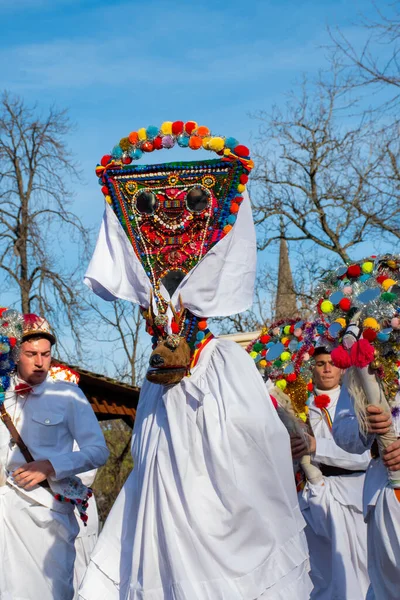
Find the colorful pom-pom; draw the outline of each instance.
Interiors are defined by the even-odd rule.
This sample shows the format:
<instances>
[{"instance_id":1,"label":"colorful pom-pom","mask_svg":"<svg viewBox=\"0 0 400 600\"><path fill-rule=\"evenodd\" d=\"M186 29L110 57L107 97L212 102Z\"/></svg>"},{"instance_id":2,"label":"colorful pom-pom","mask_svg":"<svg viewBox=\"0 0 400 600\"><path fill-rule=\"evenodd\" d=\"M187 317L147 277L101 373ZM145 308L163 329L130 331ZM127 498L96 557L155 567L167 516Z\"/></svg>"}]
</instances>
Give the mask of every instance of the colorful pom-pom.
<instances>
[{"instance_id":1,"label":"colorful pom-pom","mask_svg":"<svg viewBox=\"0 0 400 600\"><path fill-rule=\"evenodd\" d=\"M175 144L175 140L173 136L171 135L165 135L162 140L162 145L163 147L168 149L172 148Z\"/></svg>"},{"instance_id":2,"label":"colorful pom-pom","mask_svg":"<svg viewBox=\"0 0 400 600\"><path fill-rule=\"evenodd\" d=\"M370 343L371 342L375 340L377 336L377 332L373 329L369 328L365 328L363 332L363 338L367 339Z\"/></svg>"},{"instance_id":3,"label":"colorful pom-pom","mask_svg":"<svg viewBox=\"0 0 400 600\"><path fill-rule=\"evenodd\" d=\"M368 274L372 273L374 267L374 263L370 261L365 261L361 266L362 272Z\"/></svg>"},{"instance_id":4,"label":"colorful pom-pom","mask_svg":"<svg viewBox=\"0 0 400 600\"><path fill-rule=\"evenodd\" d=\"M330 403L330 399L329 395L325 394L321 394L314 397L314 403L316 407L320 409L322 408L326 408L328 407Z\"/></svg>"},{"instance_id":5,"label":"colorful pom-pom","mask_svg":"<svg viewBox=\"0 0 400 600\"><path fill-rule=\"evenodd\" d=\"M383 293L382 293L380 297L381 300L388 303L395 302L398 298L398 296L394 293L392 293L387 291Z\"/></svg>"},{"instance_id":6,"label":"colorful pom-pom","mask_svg":"<svg viewBox=\"0 0 400 600\"><path fill-rule=\"evenodd\" d=\"M259 342L256 342L253 347L253 350L257 352L257 353L260 352L263 348L263 344Z\"/></svg>"},{"instance_id":7,"label":"colorful pom-pom","mask_svg":"<svg viewBox=\"0 0 400 600\"><path fill-rule=\"evenodd\" d=\"M154 138L153 143L154 149L159 150L161 150L163 147L163 138L159 136L158 136Z\"/></svg>"},{"instance_id":8,"label":"colorful pom-pom","mask_svg":"<svg viewBox=\"0 0 400 600\"><path fill-rule=\"evenodd\" d=\"M182 134L178 136L177 141L178 145L181 147L185 148L189 146L189 142L190 138L186 135L184 134Z\"/></svg>"},{"instance_id":9,"label":"colorful pom-pom","mask_svg":"<svg viewBox=\"0 0 400 600\"><path fill-rule=\"evenodd\" d=\"M135 131L129 134L128 138L131 144L134 145L138 143L139 139L138 133Z\"/></svg>"},{"instance_id":10,"label":"colorful pom-pom","mask_svg":"<svg viewBox=\"0 0 400 600\"><path fill-rule=\"evenodd\" d=\"M210 131L208 127L204 126L199 126L196 133L201 137L205 137L210 135Z\"/></svg>"},{"instance_id":11,"label":"colorful pom-pom","mask_svg":"<svg viewBox=\"0 0 400 600\"><path fill-rule=\"evenodd\" d=\"M339 307L344 311L349 311L351 307L351 302L349 298L342 298L339 302Z\"/></svg>"},{"instance_id":12,"label":"colorful pom-pom","mask_svg":"<svg viewBox=\"0 0 400 600\"><path fill-rule=\"evenodd\" d=\"M198 329L203 330L205 330L207 327L207 322L206 320L202 320L198 322Z\"/></svg>"},{"instance_id":13,"label":"colorful pom-pom","mask_svg":"<svg viewBox=\"0 0 400 600\"><path fill-rule=\"evenodd\" d=\"M139 148L135 148L131 150L129 154L130 156L133 160L138 160L142 157L143 153L143 151Z\"/></svg>"},{"instance_id":14,"label":"colorful pom-pom","mask_svg":"<svg viewBox=\"0 0 400 600\"><path fill-rule=\"evenodd\" d=\"M208 136L203 138L203 142L202 144L204 149L206 150L210 150L209 145L209 143L211 139L212 138Z\"/></svg>"},{"instance_id":15,"label":"colorful pom-pom","mask_svg":"<svg viewBox=\"0 0 400 600\"><path fill-rule=\"evenodd\" d=\"M347 273L348 277L352 278L356 278L360 276L361 274L361 269L359 265L355 264L356 265L350 265L347 270Z\"/></svg>"},{"instance_id":16,"label":"colorful pom-pom","mask_svg":"<svg viewBox=\"0 0 400 600\"><path fill-rule=\"evenodd\" d=\"M110 161L111 163L112 157L111 155L104 155L101 160L101 164L103 167L107 166L107 165Z\"/></svg>"},{"instance_id":17,"label":"colorful pom-pom","mask_svg":"<svg viewBox=\"0 0 400 600\"><path fill-rule=\"evenodd\" d=\"M107 195L106 197L105 195L105 200L108 204L112 205L112 200L111 196Z\"/></svg>"},{"instance_id":18,"label":"colorful pom-pom","mask_svg":"<svg viewBox=\"0 0 400 600\"><path fill-rule=\"evenodd\" d=\"M172 134L174 135L178 135L184 132L184 122L182 121L176 121L172 123Z\"/></svg>"},{"instance_id":19,"label":"colorful pom-pom","mask_svg":"<svg viewBox=\"0 0 400 600\"><path fill-rule=\"evenodd\" d=\"M328 300L324 300L321 304L320 307L321 311L325 314L330 313L334 310L334 306L332 302Z\"/></svg>"},{"instance_id":20,"label":"colorful pom-pom","mask_svg":"<svg viewBox=\"0 0 400 600\"><path fill-rule=\"evenodd\" d=\"M240 207L237 203L233 202L231 203L230 209L231 213L237 213L239 211Z\"/></svg>"},{"instance_id":21,"label":"colorful pom-pom","mask_svg":"<svg viewBox=\"0 0 400 600\"><path fill-rule=\"evenodd\" d=\"M147 135L146 128L140 128L138 131L138 137L140 141L145 141L147 139Z\"/></svg>"},{"instance_id":22,"label":"colorful pom-pom","mask_svg":"<svg viewBox=\"0 0 400 600\"><path fill-rule=\"evenodd\" d=\"M212 137L210 140L208 145L210 150L217 152L219 152L223 150L224 146L224 139L221 137Z\"/></svg>"},{"instance_id":23,"label":"colorful pom-pom","mask_svg":"<svg viewBox=\"0 0 400 600\"><path fill-rule=\"evenodd\" d=\"M173 334L178 334L180 329L178 323L177 323L174 321L172 321L171 324L171 330Z\"/></svg>"},{"instance_id":24,"label":"colorful pom-pom","mask_svg":"<svg viewBox=\"0 0 400 600\"><path fill-rule=\"evenodd\" d=\"M346 320L343 318L341 317L337 319L334 321L340 324L342 328L345 328L346 326Z\"/></svg>"},{"instance_id":25,"label":"colorful pom-pom","mask_svg":"<svg viewBox=\"0 0 400 600\"><path fill-rule=\"evenodd\" d=\"M250 357L254 360L256 357L257 359L258 353L254 351L253 351L250 352Z\"/></svg>"},{"instance_id":26,"label":"colorful pom-pom","mask_svg":"<svg viewBox=\"0 0 400 600\"><path fill-rule=\"evenodd\" d=\"M200 149L202 146L202 140L199 136L195 135L192 135L189 140L189 146L191 149L196 150Z\"/></svg>"},{"instance_id":27,"label":"colorful pom-pom","mask_svg":"<svg viewBox=\"0 0 400 600\"><path fill-rule=\"evenodd\" d=\"M225 147L231 150L234 150L238 145L238 140L232 137L228 137L225 141Z\"/></svg>"},{"instance_id":28,"label":"colorful pom-pom","mask_svg":"<svg viewBox=\"0 0 400 600\"><path fill-rule=\"evenodd\" d=\"M267 361L263 359L259 361L259 365L261 368L265 368L267 365Z\"/></svg>"},{"instance_id":29,"label":"colorful pom-pom","mask_svg":"<svg viewBox=\"0 0 400 600\"><path fill-rule=\"evenodd\" d=\"M348 353L342 346L338 346L338 347L333 349L331 353L331 357L333 364L337 367L341 369L348 369L351 365L350 355Z\"/></svg>"},{"instance_id":30,"label":"colorful pom-pom","mask_svg":"<svg viewBox=\"0 0 400 600\"><path fill-rule=\"evenodd\" d=\"M187 123L186 121L185 127L184 127L187 134L188 132L189 136L198 126L196 122L192 121L188 121Z\"/></svg>"},{"instance_id":31,"label":"colorful pom-pom","mask_svg":"<svg viewBox=\"0 0 400 600\"><path fill-rule=\"evenodd\" d=\"M227 219L227 223L231 225L234 225L237 219L237 216L234 214L230 214Z\"/></svg>"},{"instance_id":32,"label":"colorful pom-pom","mask_svg":"<svg viewBox=\"0 0 400 600\"><path fill-rule=\"evenodd\" d=\"M227 234L232 230L232 226L230 225L226 225L223 229L224 233Z\"/></svg>"},{"instance_id":33,"label":"colorful pom-pom","mask_svg":"<svg viewBox=\"0 0 400 600\"><path fill-rule=\"evenodd\" d=\"M248 179L249 179L248 175L244 174L242 174L239 179L239 180L241 184L246 185L248 183Z\"/></svg>"},{"instance_id":34,"label":"colorful pom-pom","mask_svg":"<svg viewBox=\"0 0 400 600\"><path fill-rule=\"evenodd\" d=\"M280 358L283 362L290 360L291 356L291 353L286 351L285 351L281 353Z\"/></svg>"},{"instance_id":35,"label":"colorful pom-pom","mask_svg":"<svg viewBox=\"0 0 400 600\"><path fill-rule=\"evenodd\" d=\"M392 286L396 284L396 281L390 278L387 279L386 279L382 282L382 286L385 291L386 291Z\"/></svg>"},{"instance_id":36,"label":"colorful pom-pom","mask_svg":"<svg viewBox=\"0 0 400 600\"><path fill-rule=\"evenodd\" d=\"M270 340L271 339L269 335L265 334L267 335L262 335L260 339L261 343L263 344L267 344Z\"/></svg>"},{"instance_id":37,"label":"colorful pom-pom","mask_svg":"<svg viewBox=\"0 0 400 600\"><path fill-rule=\"evenodd\" d=\"M363 368L369 365L374 359L375 355L375 351L373 347L368 340L362 338L352 345L350 352L350 357L352 365L359 368Z\"/></svg>"},{"instance_id":38,"label":"colorful pom-pom","mask_svg":"<svg viewBox=\"0 0 400 600\"><path fill-rule=\"evenodd\" d=\"M376 279L377 282L381 284L387 279L388 279L388 276L386 275L379 275Z\"/></svg>"},{"instance_id":39,"label":"colorful pom-pom","mask_svg":"<svg viewBox=\"0 0 400 600\"><path fill-rule=\"evenodd\" d=\"M171 135L172 133L172 127L173 123L168 121L161 124L160 131L165 135Z\"/></svg>"},{"instance_id":40,"label":"colorful pom-pom","mask_svg":"<svg viewBox=\"0 0 400 600\"><path fill-rule=\"evenodd\" d=\"M102 193L105 195L106 195L110 192L109 191L107 186L103 186L101 189Z\"/></svg>"},{"instance_id":41,"label":"colorful pom-pom","mask_svg":"<svg viewBox=\"0 0 400 600\"><path fill-rule=\"evenodd\" d=\"M131 163L132 162L132 158L129 156L123 156L122 161L122 163L126 165Z\"/></svg>"},{"instance_id":42,"label":"colorful pom-pom","mask_svg":"<svg viewBox=\"0 0 400 600\"><path fill-rule=\"evenodd\" d=\"M119 146L115 146L112 151L112 157L115 159L119 159L122 157L123 153L123 152L122 148L118 145Z\"/></svg>"},{"instance_id":43,"label":"colorful pom-pom","mask_svg":"<svg viewBox=\"0 0 400 600\"><path fill-rule=\"evenodd\" d=\"M275 385L280 389L283 391L284 391L287 386L287 383L285 379L281 379L277 381L276 381Z\"/></svg>"},{"instance_id":44,"label":"colorful pom-pom","mask_svg":"<svg viewBox=\"0 0 400 600\"><path fill-rule=\"evenodd\" d=\"M371 317L367 317L363 322L363 326L366 328L370 328L376 331L378 331L380 330L380 326L376 319L375 319Z\"/></svg>"},{"instance_id":45,"label":"colorful pom-pom","mask_svg":"<svg viewBox=\"0 0 400 600\"><path fill-rule=\"evenodd\" d=\"M400 327L400 319L397 317L395 317L391 319L391 325L393 329L399 329Z\"/></svg>"},{"instance_id":46,"label":"colorful pom-pom","mask_svg":"<svg viewBox=\"0 0 400 600\"><path fill-rule=\"evenodd\" d=\"M237 187L237 191L240 193L243 193L245 190L246 189L244 185L243 184L239 184Z\"/></svg>"},{"instance_id":47,"label":"colorful pom-pom","mask_svg":"<svg viewBox=\"0 0 400 600\"><path fill-rule=\"evenodd\" d=\"M152 140L158 136L159 132L158 127L154 126L150 126L146 128L147 139Z\"/></svg>"},{"instance_id":48,"label":"colorful pom-pom","mask_svg":"<svg viewBox=\"0 0 400 600\"><path fill-rule=\"evenodd\" d=\"M148 140L147 140L143 142L142 146L142 150L145 152L151 152L154 150L154 146L152 142Z\"/></svg>"},{"instance_id":49,"label":"colorful pom-pom","mask_svg":"<svg viewBox=\"0 0 400 600\"><path fill-rule=\"evenodd\" d=\"M296 381L297 377L296 373L292 373L288 374L286 378L288 382L292 382Z\"/></svg>"}]
</instances>

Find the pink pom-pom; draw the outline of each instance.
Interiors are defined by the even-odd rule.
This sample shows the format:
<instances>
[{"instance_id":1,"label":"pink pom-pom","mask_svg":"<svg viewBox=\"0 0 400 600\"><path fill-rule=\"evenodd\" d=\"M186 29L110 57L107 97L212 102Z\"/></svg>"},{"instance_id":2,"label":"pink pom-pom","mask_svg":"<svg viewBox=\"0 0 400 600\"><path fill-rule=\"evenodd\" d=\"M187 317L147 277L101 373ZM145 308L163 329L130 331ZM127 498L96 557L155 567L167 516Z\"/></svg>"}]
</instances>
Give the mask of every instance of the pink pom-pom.
<instances>
[{"instance_id":1,"label":"pink pom-pom","mask_svg":"<svg viewBox=\"0 0 400 600\"><path fill-rule=\"evenodd\" d=\"M337 367L341 369L346 369L350 367L351 363L350 356L342 346L340 346L334 349L333 349L331 353L331 357L333 364Z\"/></svg>"},{"instance_id":2,"label":"pink pom-pom","mask_svg":"<svg viewBox=\"0 0 400 600\"><path fill-rule=\"evenodd\" d=\"M360 338L352 347L350 351L350 357L352 365L356 367L363 368L367 366L374 360L375 354L374 348L369 341L364 338Z\"/></svg>"},{"instance_id":3,"label":"pink pom-pom","mask_svg":"<svg viewBox=\"0 0 400 600\"><path fill-rule=\"evenodd\" d=\"M393 317L391 321L391 325L393 329L399 329L400 327L400 319L396 317Z\"/></svg>"}]
</instances>

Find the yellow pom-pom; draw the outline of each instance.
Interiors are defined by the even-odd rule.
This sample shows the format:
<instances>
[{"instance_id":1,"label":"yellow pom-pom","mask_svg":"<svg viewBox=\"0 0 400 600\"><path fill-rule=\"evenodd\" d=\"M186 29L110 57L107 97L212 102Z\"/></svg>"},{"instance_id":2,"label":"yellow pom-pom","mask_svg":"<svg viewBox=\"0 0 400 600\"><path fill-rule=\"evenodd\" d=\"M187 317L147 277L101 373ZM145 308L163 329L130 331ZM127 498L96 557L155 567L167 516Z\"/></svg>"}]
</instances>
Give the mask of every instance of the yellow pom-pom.
<instances>
[{"instance_id":1,"label":"yellow pom-pom","mask_svg":"<svg viewBox=\"0 0 400 600\"><path fill-rule=\"evenodd\" d=\"M147 139L147 137L146 128L140 128L137 133L138 133L138 139L142 141Z\"/></svg>"},{"instance_id":2,"label":"yellow pom-pom","mask_svg":"<svg viewBox=\"0 0 400 600\"><path fill-rule=\"evenodd\" d=\"M374 318L370 317L369 317L365 319L363 323L364 327L372 329L376 331L379 331L380 327L379 323Z\"/></svg>"},{"instance_id":3,"label":"yellow pom-pom","mask_svg":"<svg viewBox=\"0 0 400 600\"><path fill-rule=\"evenodd\" d=\"M287 384L286 380L282 379L277 381L276 381L275 385L281 390L284 391L287 385Z\"/></svg>"},{"instance_id":4,"label":"yellow pom-pom","mask_svg":"<svg viewBox=\"0 0 400 600\"><path fill-rule=\"evenodd\" d=\"M286 334L290 334L290 331L291 327L292 326L288 325L284 327L284 333Z\"/></svg>"},{"instance_id":5,"label":"yellow pom-pom","mask_svg":"<svg viewBox=\"0 0 400 600\"><path fill-rule=\"evenodd\" d=\"M261 368L265 368L267 365L267 361L263 359L263 360L260 361L259 364Z\"/></svg>"},{"instance_id":6,"label":"yellow pom-pom","mask_svg":"<svg viewBox=\"0 0 400 600\"><path fill-rule=\"evenodd\" d=\"M166 135L171 135L172 133L172 122L163 122L160 129L163 134Z\"/></svg>"},{"instance_id":7,"label":"yellow pom-pom","mask_svg":"<svg viewBox=\"0 0 400 600\"><path fill-rule=\"evenodd\" d=\"M397 282L394 280L389 278L389 279L384 280L381 285L382 285L383 289L386 291L392 286L396 284Z\"/></svg>"},{"instance_id":8,"label":"yellow pom-pom","mask_svg":"<svg viewBox=\"0 0 400 600\"><path fill-rule=\"evenodd\" d=\"M283 344L285 344L288 340L288 338L286 337L282 337L281 342Z\"/></svg>"},{"instance_id":9,"label":"yellow pom-pom","mask_svg":"<svg viewBox=\"0 0 400 600\"><path fill-rule=\"evenodd\" d=\"M363 272L363 273L368 274L372 272L374 267L374 263L370 261L367 261L362 264L361 268Z\"/></svg>"},{"instance_id":10,"label":"yellow pom-pom","mask_svg":"<svg viewBox=\"0 0 400 600\"><path fill-rule=\"evenodd\" d=\"M330 313L334 310L334 306L332 302L328 300L324 300L321 304L321 306L320 307L322 312L326 314L326 313Z\"/></svg>"},{"instance_id":11,"label":"yellow pom-pom","mask_svg":"<svg viewBox=\"0 0 400 600\"><path fill-rule=\"evenodd\" d=\"M255 359L258 355L258 353L254 351L251 351L250 353L250 357L253 359Z\"/></svg>"},{"instance_id":12,"label":"yellow pom-pom","mask_svg":"<svg viewBox=\"0 0 400 600\"><path fill-rule=\"evenodd\" d=\"M346 321L345 319L340 317L341 318L339 318L334 321L340 324L342 328L346 327Z\"/></svg>"},{"instance_id":13,"label":"yellow pom-pom","mask_svg":"<svg viewBox=\"0 0 400 600\"><path fill-rule=\"evenodd\" d=\"M105 197L106 202L111 205L112 204L112 200L111 196L107 195Z\"/></svg>"},{"instance_id":14,"label":"yellow pom-pom","mask_svg":"<svg viewBox=\"0 0 400 600\"><path fill-rule=\"evenodd\" d=\"M389 260L388 259L387 264L391 269L395 269L397 265L396 266L396 261L392 260Z\"/></svg>"},{"instance_id":15,"label":"yellow pom-pom","mask_svg":"<svg viewBox=\"0 0 400 600\"><path fill-rule=\"evenodd\" d=\"M281 353L280 358L283 362L290 360L291 356L291 353L287 351L285 351Z\"/></svg>"},{"instance_id":16,"label":"yellow pom-pom","mask_svg":"<svg viewBox=\"0 0 400 600\"><path fill-rule=\"evenodd\" d=\"M304 422L306 422L307 418L307 414L306 412L302 412L298 414L299 418Z\"/></svg>"},{"instance_id":17,"label":"yellow pom-pom","mask_svg":"<svg viewBox=\"0 0 400 600\"><path fill-rule=\"evenodd\" d=\"M219 152L223 150L224 148L224 139L221 137L212 137L209 142L209 148L215 152Z\"/></svg>"},{"instance_id":18,"label":"yellow pom-pom","mask_svg":"<svg viewBox=\"0 0 400 600\"><path fill-rule=\"evenodd\" d=\"M203 148L207 150L210 150L209 145L209 143L211 139L208 135L208 137L203 138Z\"/></svg>"},{"instance_id":19,"label":"yellow pom-pom","mask_svg":"<svg viewBox=\"0 0 400 600\"><path fill-rule=\"evenodd\" d=\"M246 188L245 189L245 185L241 184L240 183L237 187L237 189L238 193L242 193L244 192Z\"/></svg>"}]
</instances>

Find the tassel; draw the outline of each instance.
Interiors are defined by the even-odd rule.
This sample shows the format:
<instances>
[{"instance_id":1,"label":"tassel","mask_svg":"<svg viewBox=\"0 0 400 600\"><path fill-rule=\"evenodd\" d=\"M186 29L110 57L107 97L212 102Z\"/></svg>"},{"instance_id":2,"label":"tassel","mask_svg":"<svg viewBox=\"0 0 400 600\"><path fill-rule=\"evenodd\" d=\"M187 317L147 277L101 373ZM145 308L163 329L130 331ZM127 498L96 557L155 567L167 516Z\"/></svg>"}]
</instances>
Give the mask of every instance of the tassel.
<instances>
[{"instance_id":1,"label":"tassel","mask_svg":"<svg viewBox=\"0 0 400 600\"><path fill-rule=\"evenodd\" d=\"M341 346L337 346L339 347L333 349L331 353L331 359L335 366L341 369L346 369L350 367L352 363L351 362L350 356L346 350Z\"/></svg>"},{"instance_id":2,"label":"tassel","mask_svg":"<svg viewBox=\"0 0 400 600\"><path fill-rule=\"evenodd\" d=\"M350 359L352 365L359 368L363 368L367 366L374 360L375 354L374 348L367 339L361 338L352 347L350 351Z\"/></svg>"}]
</instances>

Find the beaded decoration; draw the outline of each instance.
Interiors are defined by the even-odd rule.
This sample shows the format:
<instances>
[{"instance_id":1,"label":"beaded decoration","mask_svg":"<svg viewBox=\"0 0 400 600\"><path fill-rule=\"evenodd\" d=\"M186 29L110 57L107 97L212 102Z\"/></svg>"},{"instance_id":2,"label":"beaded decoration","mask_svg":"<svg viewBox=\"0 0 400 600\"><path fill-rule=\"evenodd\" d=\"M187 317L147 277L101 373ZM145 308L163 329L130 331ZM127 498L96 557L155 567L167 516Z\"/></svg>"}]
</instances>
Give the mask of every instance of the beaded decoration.
<instances>
[{"instance_id":1,"label":"beaded decoration","mask_svg":"<svg viewBox=\"0 0 400 600\"><path fill-rule=\"evenodd\" d=\"M0 404L4 403L6 390L10 387L10 375L15 369L19 354L19 350L23 331L23 318L21 314L12 309L0 308Z\"/></svg>"}]
</instances>

